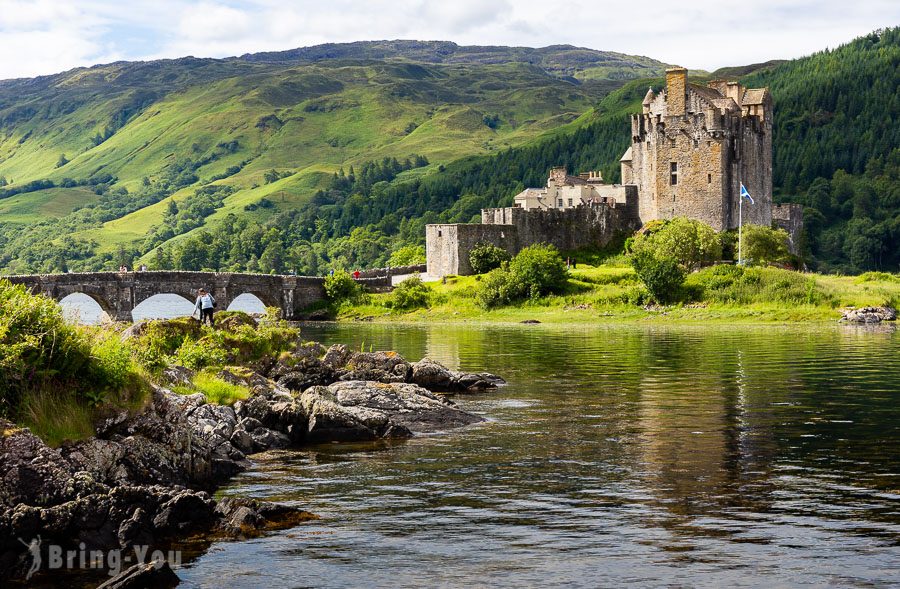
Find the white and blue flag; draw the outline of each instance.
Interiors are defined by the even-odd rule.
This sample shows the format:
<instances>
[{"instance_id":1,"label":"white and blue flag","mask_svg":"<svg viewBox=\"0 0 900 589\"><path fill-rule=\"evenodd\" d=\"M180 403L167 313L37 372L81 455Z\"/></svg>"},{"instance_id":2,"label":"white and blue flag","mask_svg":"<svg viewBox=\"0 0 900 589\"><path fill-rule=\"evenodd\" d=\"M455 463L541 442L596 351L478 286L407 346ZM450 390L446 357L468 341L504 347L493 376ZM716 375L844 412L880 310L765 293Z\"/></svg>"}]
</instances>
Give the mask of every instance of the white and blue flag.
<instances>
[{"instance_id":1,"label":"white and blue flag","mask_svg":"<svg viewBox=\"0 0 900 589\"><path fill-rule=\"evenodd\" d=\"M743 184L742 182L740 185L740 197L742 198L746 198L752 204L754 204L754 201L747 190Z\"/></svg>"}]
</instances>

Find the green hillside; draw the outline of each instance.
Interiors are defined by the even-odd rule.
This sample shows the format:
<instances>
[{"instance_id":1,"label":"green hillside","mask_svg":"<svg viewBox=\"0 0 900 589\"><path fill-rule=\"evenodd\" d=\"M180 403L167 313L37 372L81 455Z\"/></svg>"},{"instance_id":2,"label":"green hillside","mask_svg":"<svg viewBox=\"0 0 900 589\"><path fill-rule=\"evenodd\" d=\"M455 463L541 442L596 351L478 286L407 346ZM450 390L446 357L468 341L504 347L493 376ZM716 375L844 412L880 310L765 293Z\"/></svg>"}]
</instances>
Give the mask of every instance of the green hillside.
<instances>
[{"instance_id":1,"label":"green hillside","mask_svg":"<svg viewBox=\"0 0 900 589\"><path fill-rule=\"evenodd\" d=\"M154 247L202 225L216 227L230 214L262 221L279 212L299 209L340 169L373 161L413 159L420 173L469 155L496 152L566 128L626 78L661 72L664 65L649 59L567 47L541 49L458 46L444 43L369 42L218 60L189 58L143 63L117 63L32 79L0 81L0 270L19 272L115 267L120 249L130 257L146 253L146 234L155 234ZM179 216L172 227L164 227L173 202L190 213Z\"/></svg>"},{"instance_id":2,"label":"green hillside","mask_svg":"<svg viewBox=\"0 0 900 589\"><path fill-rule=\"evenodd\" d=\"M33 80L0 83L1 175L16 180L0 192L0 269L20 271L109 268L139 260L153 267L318 273L330 268L387 264L392 252L423 244L425 223L471 221L482 207L504 205L523 187L543 184L549 166L565 165L575 172L599 168L610 181L618 178L618 159L628 144L628 114L637 110L648 85L662 87L662 64L621 56L566 47L538 49L461 47L444 43L378 42L327 46L222 60L181 60L143 64L118 64ZM900 80L900 28L873 33L841 47L796 60L727 68L711 75L737 75L748 87L770 86L775 100L775 190L778 200L802 202L807 208L806 256L810 265L824 271L897 270L900 263L900 129L897 125ZM623 82L627 75L653 76Z\"/></svg>"}]
</instances>

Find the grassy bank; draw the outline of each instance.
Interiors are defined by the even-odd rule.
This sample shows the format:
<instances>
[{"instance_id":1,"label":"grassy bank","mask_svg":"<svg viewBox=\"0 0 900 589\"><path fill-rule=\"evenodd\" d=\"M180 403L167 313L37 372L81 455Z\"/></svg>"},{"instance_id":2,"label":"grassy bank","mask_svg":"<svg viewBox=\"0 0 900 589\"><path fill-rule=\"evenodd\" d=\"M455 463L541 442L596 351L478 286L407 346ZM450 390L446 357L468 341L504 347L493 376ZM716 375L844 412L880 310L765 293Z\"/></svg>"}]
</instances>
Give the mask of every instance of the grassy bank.
<instances>
[{"instance_id":1,"label":"grassy bank","mask_svg":"<svg viewBox=\"0 0 900 589\"><path fill-rule=\"evenodd\" d=\"M732 266L717 266L703 269L688 276L679 298L682 302L666 306L648 305L646 293L630 265L623 258L595 266L581 264L570 270L568 283L563 292L512 305L486 310L479 306L475 294L483 276L448 277L444 282L425 283L427 294L425 306L402 310L395 307L393 294L364 295L355 303L344 303L337 308L339 320L369 320L385 322L469 322L498 323L537 320L543 323L625 322L629 321L766 322L835 321L841 317L841 308L885 305L900 306L900 275L870 272L859 276L840 276L803 273L775 268L736 268Z\"/></svg>"},{"instance_id":2,"label":"grassy bank","mask_svg":"<svg viewBox=\"0 0 900 589\"><path fill-rule=\"evenodd\" d=\"M191 369L175 391L185 395L203 393L210 403L231 404L250 395L250 390L233 377L296 347L300 332L273 317L258 322L242 312L224 312L217 315L217 329L202 326L190 318L143 323L128 329L122 324L99 327L76 326L65 322L59 305L48 297L31 295L22 287L0 280L0 417L29 428L51 446L57 446L68 440L80 440L94 435L96 423L124 411L134 413L142 411L150 402L152 383L164 381L162 370L173 364Z\"/></svg>"}]
</instances>

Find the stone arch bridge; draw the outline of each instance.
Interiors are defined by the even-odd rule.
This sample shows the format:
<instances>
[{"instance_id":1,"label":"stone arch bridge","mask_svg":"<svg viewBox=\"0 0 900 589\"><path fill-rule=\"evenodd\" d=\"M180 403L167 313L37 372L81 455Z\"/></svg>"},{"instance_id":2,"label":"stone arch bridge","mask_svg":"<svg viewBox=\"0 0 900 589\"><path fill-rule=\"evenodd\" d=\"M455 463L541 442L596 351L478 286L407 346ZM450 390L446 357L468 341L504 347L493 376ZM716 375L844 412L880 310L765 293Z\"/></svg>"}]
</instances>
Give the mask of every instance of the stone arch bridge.
<instances>
[{"instance_id":1,"label":"stone arch bridge","mask_svg":"<svg viewBox=\"0 0 900 589\"><path fill-rule=\"evenodd\" d=\"M204 288L213 294L221 310L226 309L235 298L246 293L254 295L268 307L280 308L284 319L295 320L311 304L324 299L324 278L315 277L232 273L170 271L148 271L144 272L107 272L17 276L5 277L12 283L25 285L35 294L43 294L58 301L77 293L89 296L115 321L132 321L132 309L145 300L157 294L178 294L194 302L198 288Z\"/></svg>"}]
</instances>

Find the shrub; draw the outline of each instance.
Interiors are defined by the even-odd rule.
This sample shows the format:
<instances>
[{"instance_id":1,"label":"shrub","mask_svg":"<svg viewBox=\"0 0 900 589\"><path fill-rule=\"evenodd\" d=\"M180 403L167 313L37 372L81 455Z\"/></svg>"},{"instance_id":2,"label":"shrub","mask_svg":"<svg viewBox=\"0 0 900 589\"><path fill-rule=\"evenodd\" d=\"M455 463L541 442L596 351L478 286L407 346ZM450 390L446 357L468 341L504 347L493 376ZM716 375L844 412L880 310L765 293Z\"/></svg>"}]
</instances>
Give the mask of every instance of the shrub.
<instances>
[{"instance_id":1,"label":"shrub","mask_svg":"<svg viewBox=\"0 0 900 589\"><path fill-rule=\"evenodd\" d=\"M556 248L550 245L539 244L525 248L508 263L489 272L480 282L476 292L476 299L483 308L489 308L514 302L525 298L536 299L542 296L563 290L567 284L568 276L564 261Z\"/></svg>"},{"instance_id":2,"label":"shrub","mask_svg":"<svg viewBox=\"0 0 900 589\"><path fill-rule=\"evenodd\" d=\"M387 307L399 310L409 310L428 306L431 289L425 285L419 276L412 276L399 283L394 289L390 299L387 302Z\"/></svg>"},{"instance_id":3,"label":"shrub","mask_svg":"<svg viewBox=\"0 0 900 589\"><path fill-rule=\"evenodd\" d=\"M389 266L404 266L422 264L426 263L426 254L425 247L421 245L408 245L399 248L392 253L389 260Z\"/></svg>"},{"instance_id":4,"label":"shrub","mask_svg":"<svg viewBox=\"0 0 900 589\"><path fill-rule=\"evenodd\" d=\"M501 266L503 262L507 262L511 260L512 256L504 249L488 243L478 243L471 251L469 255L469 261L473 271L477 274L484 274Z\"/></svg>"},{"instance_id":5,"label":"shrub","mask_svg":"<svg viewBox=\"0 0 900 589\"><path fill-rule=\"evenodd\" d=\"M676 299L685 278L685 271L674 256L666 255L650 249L641 249L634 253L631 260L635 271L655 301L662 303L669 302Z\"/></svg>"},{"instance_id":6,"label":"shrub","mask_svg":"<svg viewBox=\"0 0 900 589\"><path fill-rule=\"evenodd\" d=\"M632 253L651 250L657 258L672 257L686 270L691 270L705 264L710 264L722 259L722 240L712 227L700 221L679 217L665 222L652 231L638 235L631 244Z\"/></svg>"},{"instance_id":7,"label":"shrub","mask_svg":"<svg viewBox=\"0 0 900 589\"><path fill-rule=\"evenodd\" d=\"M526 291L510 272L507 265L491 271L483 277L476 290L476 300L481 307L487 309L508 304L524 297Z\"/></svg>"},{"instance_id":8,"label":"shrub","mask_svg":"<svg viewBox=\"0 0 900 589\"><path fill-rule=\"evenodd\" d=\"M540 244L527 247L520 251L509 264L509 270L514 277L515 282L520 283L525 290L527 296L533 299L543 295L558 292L566 286L568 275L565 263L557 249L553 245Z\"/></svg>"},{"instance_id":9,"label":"shrub","mask_svg":"<svg viewBox=\"0 0 900 589\"><path fill-rule=\"evenodd\" d=\"M360 284L345 270L337 270L332 274L326 275L324 286L326 296L332 303L339 303L345 301L352 301L358 298L362 292Z\"/></svg>"},{"instance_id":10,"label":"shrub","mask_svg":"<svg viewBox=\"0 0 900 589\"><path fill-rule=\"evenodd\" d=\"M757 225L744 225L742 231L742 249L741 254L744 261L754 265L768 265L788 262L791 256L788 248L789 236L784 229L778 229Z\"/></svg>"},{"instance_id":11,"label":"shrub","mask_svg":"<svg viewBox=\"0 0 900 589\"><path fill-rule=\"evenodd\" d=\"M816 305L828 302L829 297L817 288L815 280L792 271L775 268L766 268L723 265L703 270L689 277L686 285L692 290L698 291L699 297L708 302L742 305L758 303L775 303L791 305Z\"/></svg>"},{"instance_id":12,"label":"shrub","mask_svg":"<svg viewBox=\"0 0 900 589\"><path fill-rule=\"evenodd\" d=\"M200 340L185 340L182 344L175 352L172 359L179 365L196 370L211 366L221 366L227 363L228 359L228 353L221 343L216 342L214 338L203 338Z\"/></svg>"}]
</instances>

